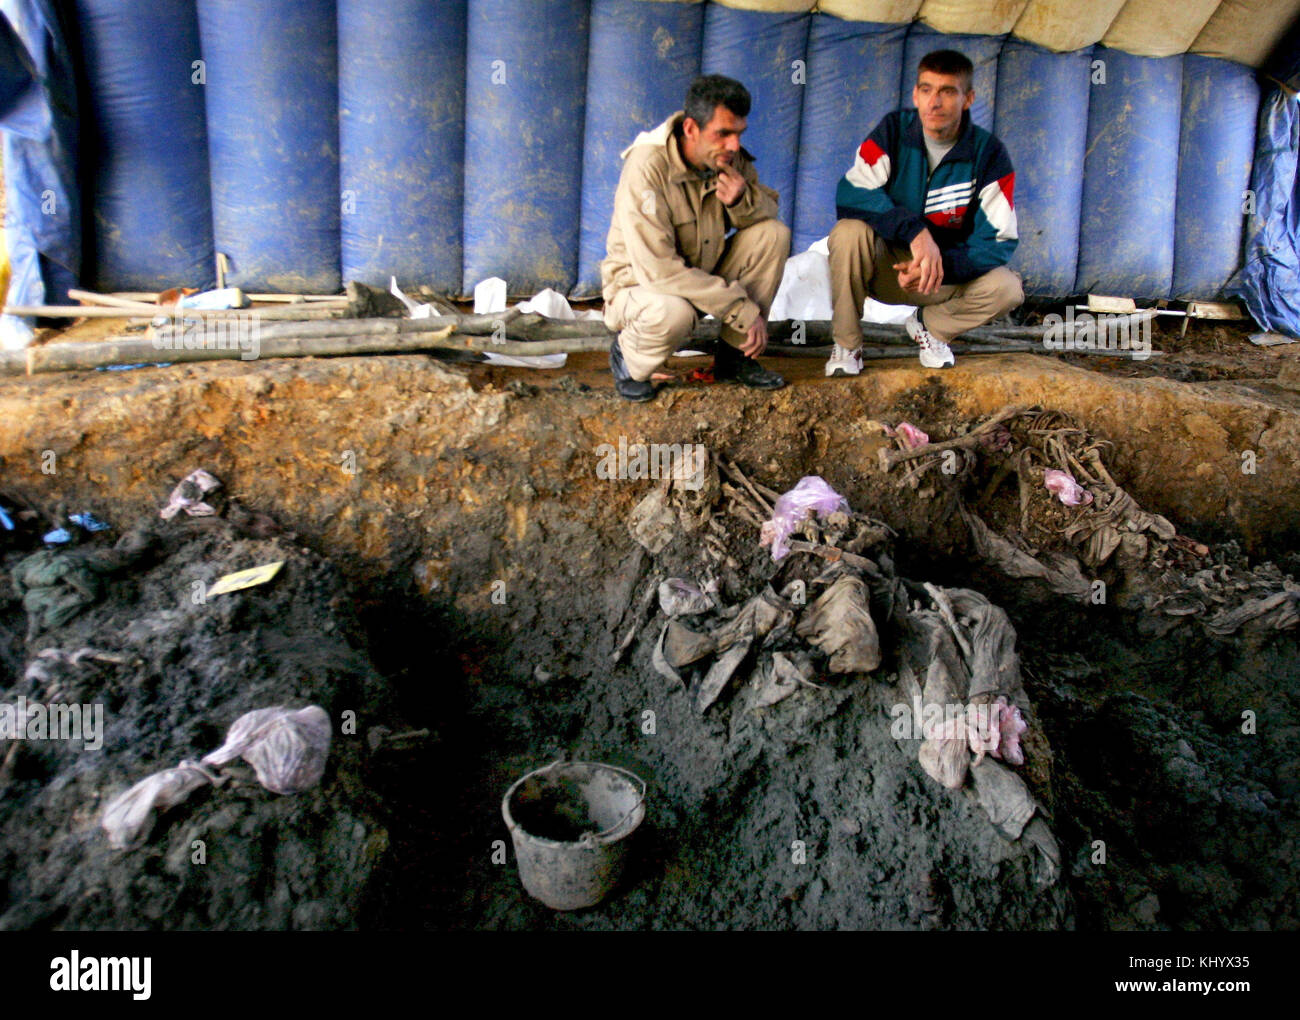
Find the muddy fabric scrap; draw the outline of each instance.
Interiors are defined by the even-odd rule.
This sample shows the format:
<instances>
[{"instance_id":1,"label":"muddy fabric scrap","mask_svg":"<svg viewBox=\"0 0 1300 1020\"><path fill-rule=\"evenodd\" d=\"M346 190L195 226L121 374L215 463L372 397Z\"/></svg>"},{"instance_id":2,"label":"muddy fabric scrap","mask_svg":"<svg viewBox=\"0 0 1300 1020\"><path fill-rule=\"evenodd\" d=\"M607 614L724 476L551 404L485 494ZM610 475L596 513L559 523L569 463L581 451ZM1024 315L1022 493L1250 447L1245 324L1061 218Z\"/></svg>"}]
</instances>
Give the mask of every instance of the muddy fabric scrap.
<instances>
[{"instance_id":1,"label":"muddy fabric scrap","mask_svg":"<svg viewBox=\"0 0 1300 1020\"><path fill-rule=\"evenodd\" d=\"M205 764L220 765L241 756L254 767L259 781L267 789L279 794L294 794L315 786L322 778L331 740L329 717L321 707L315 705L296 711L281 706L253 711L242 716L233 724L222 747L202 758Z\"/></svg>"},{"instance_id":2,"label":"muddy fabric scrap","mask_svg":"<svg viewBox=\"0 0 1300 1020\"><path fill-rule=\"evenodd\" d=\"M208 783L217 783L219 778L194 761L183 761L177 766L149 776L112 800L104 810L101 825L108 835L110 845L118 849L130 849L142 844L156 814L187 801L193 792Z\"/></svg>"},{"instance_id":3,"label":"muddy fabric scrap","mask_svg":"<svg viewBox=\"0 0 1300 1020\"><path fill-rule=\"evenodd\" d=\"M752 639L745 639L730 646L710 667L700 685L696 698L696 710L702 714L717 700L736 671L748 655L752 645Z\"/></svg>"},{"instance_id":4,"label":"muddy fabric scrap","mask_svg":"<svg viewBox=\"0 0 1300 1020\"><path fill-rule=\"evenodd\" d=\"M969 648L967 659L970 683L966 698L972 700L987 694L1014 694L1021 688L1020 661L1015 648L1016 636L1014 628L1006 612L977 591L963 588L946 588L941 591L959 620L959 625Z\"/></svg>"},{"instance_id":5,"label":"muddy fabric scrap","mask_svg":"<svg viewBox=\"0 0 1300 1020\"><path fill-rule=\"evenodd\" d=\"M153 536L146 531L134 530L123 534L113 547L90 547L45 549L26 557L15 566L11 575L16 591L20 595L29 618L29 630L36 632L61 627L85 608L99 600L103 591L102 577L134 564L150 546Z\"/></svg>"},{"instance_id":6,"label":"muddy fabric scrap","mask_svg":"<svg viewBox=\"0 0 1300 1020\"><path fill-rule=\"evenodd\" d=\"M331 738L329 718L321 707L313 705L297 711L280 706L252 711L238 718L229 730L224 745L198 762L182 761L178 766L150 775L108 803L100 822L114 848L126 849L139 845L147 834L155 813L183 803L195 790L206 783L221 785L228 777L214 773L207 766L219 766L241 756L252 765L262 786L275 794L298 794L318 784L323 775Z\"/></svg>"},{"instance_id":7,"label":"muddy fabric scrap","mask_svg":"<svg viewBox=\"0 0 1300 1020\"><path fill-rule=\"evenodd\" d=\"M90 569L81 558L66 554L62 550L50 549L36 553L22 560L11 572L15 588L21 596L31 627L36 630L47 630L61 627L86 607L99 599L102 587L98 573Z\"/></svg>"},{"instance_id":8,"label":"muddy fabric scrap","mask_svg":"<svg viewBox=\"0 0 1300 1020\"><path fill-rule=\"evenodd\" d=\"M1045 888L1056 881L1061 872L1061 854L1059 846L1046 821L1040 814L1036 813L1024 829L1020 842L1038 851L1035 857L1034 878L1039 888Z\"/></svg>"},{"instance_id":9,"label":"muddy fabric scrap","mask_svg":"<svg viewBox=\"0 0 1300 1020\"><path fill-rule=\"evenodd\" d=\"M659 606L666 616L673 617L702 614L715 608L715 603L712 597L686 578L667 578L660 584L658 590Z\"/></svg>"},{"instance_id":10,"label":"muddy fabric scrap","mask_svg":"<svg viewBox=\"0 0 1300 1020\"><path fill-rule=\"evenodd\" d=\"M881 655L878 634L870 613L870 597L865 583L858 577L847 573L838 577L807 610L801 619L796 630L798 636L806 639L829 657L829 671L836 673L870 673L880 665Z\"/></svg>"},{"instance_id":11,"label":"muddy fabric scrap","mask_svg":"<svg viewBox=\"0 0 1300 1020\"><path fill-rule=\"evenodd\" d=\"M969 529L978 555L1010 577L1040 579L1056 592L1080 598L1086 597L1091 592L1091 583L1084 576L1077 560L1062 553L1044 553L1039 559L1018 548L1007 539L995 533L976 515L968 511L963 506L959 508Z\"/></svg>"},{"instance_id":12,"label":"muddy fabric scrap","mask_svg":"<svg viewBox=\"0 0 1300 1020\"><path fill-rule=\"evenodd\" d=\"M1300 621L1300 587L1289 583L1287 590L1265 598L1249 599L1233 610L1222 610L1203 623L1206 629L1219 636L1231 635L1248 623L1257 623L1261 629L1281 630L1294 628Z\"/></svg>"},{"instance_id":13,"label":"muddy fabric scrap","mask_svg":"<svg viewBox=\"0 0 1300 1020\"><path fill-rule=\"evenodd\" d=\"M926 729L927 735L918 749L918 760L924 771L943 786L950 789L960 788L965 782L970 762L970 744L966 721L961 717L947 720Z\"/></svg>"},{"instance_id":14,"label":"muddy fabric scrap","mask_svg":"<svg viewBox=\"0 0 1300 1020\"><path fill-rule=\"evenodd\" d=\"M718 649L718 640L711 634L698 632L675 620L670 620L665 626L662 635L660 645L665 661L674 668L679 668L689 665L715 653Z\"/></svg>"},{"instance_id":15,"label":"muddy fabric scrap","mask_svg":"<svg viewBox=\"0 0 1300 1020\"><path fill-rule=\"evenodd\" d=\"M1036 809L1036 803L1023 779L1009 768L987 757L970 768L979 802L985 810L994 826L1008 840L1018 840Z\"/></svg>"},{"instance_id":16,"label":"muddy fabric scrap","mask_svg":"<svg viewBox=\"0 0 1300 1020\"><path fill-rule=\"evenodd\" d=\"M812 680L815 671L810 656L801 652L790 653L777 651L761 659L749 688L748 706L751 710L772 706L782 701L803 686L819 688Z\"/></svg>"},{"instance_id":17,"label":"muddy fabric scrap","mask_svg":"<svg viewBox=\"0 0 1300 1020\"><path fill-rule=\"evenodd\" d=\"M675 684L685 686L685 681L676 667L668 661L665 651L665 640L672 621L668 621L661 630L660 635L653 650L651 659L652 667L659 675Z\"/></svg>"},{"instance_id":18,"label":"muddy fabric scrap","mask_svg":"<svg viewBox=\"0 0 1300 1020\"><path fill-rule=\"evenodd\" d=\"M161 518L170 519L183 510L188 516L213 516L216 512L216 508L203 500L207 494L221 488L222 484L215 476L203 469L196 469L184 478L173 490L166 505L160 511Z\"/></svg>"},{"instance_id":19,"label":"muddy fabric scrap","mask_svg":"<svg viewBox=\"0 0 1300 1020\"><path fill-rule=\"evenodd\" d=\"M716 701L752 648L770 644L779 637L788 635L794 620L794 611L768 586L764 591L747 602L733 619L714 632L716 647L723 652L707 673L698 690L696 700L697 711L703 713Z\"/></svg>"}]
</instances>

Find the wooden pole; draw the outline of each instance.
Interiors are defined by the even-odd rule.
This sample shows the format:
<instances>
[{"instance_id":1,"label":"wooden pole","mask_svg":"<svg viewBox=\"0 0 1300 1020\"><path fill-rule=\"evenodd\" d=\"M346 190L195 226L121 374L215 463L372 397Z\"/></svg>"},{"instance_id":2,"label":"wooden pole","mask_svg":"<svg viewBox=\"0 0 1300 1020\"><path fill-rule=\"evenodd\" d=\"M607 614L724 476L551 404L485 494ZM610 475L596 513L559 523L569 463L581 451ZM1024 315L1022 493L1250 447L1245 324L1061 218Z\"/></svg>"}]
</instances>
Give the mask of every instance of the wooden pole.
<instances>
[{"instance_id":1,"label":"wooden pole","mask_svg":"<svg viewBox=\"0 0 1300 1020\"><path fill-rule=\"evenodd\" d=\"M63 342L0 353L0 376L93 369L112 365L177 363L216 360L247 360L292 357L409 354L441 350L526 356L562 353L607 352L611 340L608 336L564 338L556 340L523 342L453 333L449 325L436 332L421 331L398 334L360 334L307 337L259 337L255 346L250 335L241 347L238 331L228 330L220 345L184 347L184 337L166 339L167 346L158 339L118 338L96 343ZM955 342L951 345L958 355L974 355L1017 353L1056 354L1032 343L970 344ZM915 347L896 346L862 347L863 360L904 360L916 357ZM780 345L768 347L767 357L825 358L825 348Z\"/></svg>"}]
</instances>

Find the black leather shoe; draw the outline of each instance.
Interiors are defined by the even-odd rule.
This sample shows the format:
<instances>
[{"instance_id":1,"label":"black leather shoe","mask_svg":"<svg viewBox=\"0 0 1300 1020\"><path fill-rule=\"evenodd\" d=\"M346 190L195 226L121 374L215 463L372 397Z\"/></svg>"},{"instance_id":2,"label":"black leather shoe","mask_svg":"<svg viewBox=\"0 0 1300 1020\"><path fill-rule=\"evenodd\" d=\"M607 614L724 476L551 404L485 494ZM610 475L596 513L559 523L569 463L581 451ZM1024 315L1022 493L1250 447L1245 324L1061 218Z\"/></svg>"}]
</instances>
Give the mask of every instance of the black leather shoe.
<instances>
[{"instance_id":1,"label":"black leather shoe","mask_svg":"<svg viewBox=\"0 0 1300 1020\"><path fill-rule=\"evenodd\" d=\"M716 381L734 380L749 388L772 390L781 388L787 383L782 376L765 368L753 358L744 355L724 341L719 341L716 349L713 375Z\"/></svg>"},{"instance_id":2,"label":"black leather shoe","mask_svg":"<svg viewBox=\"0 0 1300 1020\"><path fill-rule=\"evenodd\" d=\"M609 360L616 390L622 398L635 402L644 402L653 399L655 392L654 386L648 381L639 381L632 379L625 365L617 337L611 343Z\"/></svg>"}]
</instances>

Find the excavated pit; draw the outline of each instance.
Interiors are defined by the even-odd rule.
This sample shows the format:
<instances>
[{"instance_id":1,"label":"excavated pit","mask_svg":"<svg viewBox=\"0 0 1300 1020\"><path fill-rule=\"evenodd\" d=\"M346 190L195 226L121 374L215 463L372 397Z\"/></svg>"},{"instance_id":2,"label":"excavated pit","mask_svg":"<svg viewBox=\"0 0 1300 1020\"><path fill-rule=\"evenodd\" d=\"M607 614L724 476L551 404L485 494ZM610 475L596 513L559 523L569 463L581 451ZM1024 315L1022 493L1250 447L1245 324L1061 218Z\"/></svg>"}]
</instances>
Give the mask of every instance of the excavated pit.
<instances>
[{"instance_id":1,"label":"excavated pit","mask_svg":"<svg viewBox=\"0 0 1300 1020\"><path fill-rule=\"evenodd\" d=\"M148 564L107 583L108 596L58 634L27 641L24 609L7 588L0 603L0 701L11 696L39 648L122 644L133 621L165 614L167 648L83 682L123 724L101 752L25 751L5 780L0 927L723 928L1295 928L1300 660L1293 630L1212 635L1191 616L1153 629L1140 610L1056 595L1038 582L1010 579L974 557L968 532L936 472L914 489L880 470L878 421L910 421L940 440L1012 403L1063 411L1112 446L1106 464L1135 499L1238 569L1268 561L1295 577L1300 405L1287 385L1261 380L1182 382L1149 374L1129 377L1012 355L966 360L941 374L890 362L852 380L822 380L820 361L782 362L795 385L771 394L687 383L640 407L618 401L598 357L571 357L568 370L536 373L442 365L420 356L214 364L12 380L0 387L0 494L44 516L5 540L6 569L39 546L38 532L67 513L89 509L121 531L148 519L163 537ZM597 477L601 444L698 443L778 492L813 473L898 533L890 548L899 577L979 591L1011 615L1036 737L1025 770L1061 847L1061 876L1044 888L1029 856L999 835L967 793L938 787L917 765L915 747L890 736L898 661L891 652L873 675L836 678L756 713L730 696L703 714L651 668L652 613L619 663L610 662L652 576L700 567L700 539L682 532L656 557L632 540L626 521L654 481ZM556 915L521 892L498 805L511 781L564 753L630 767L651 783L633 871L616 896L593 910ZM356 733L337 732L324 784L311 794L279 799L244 779L163 816L142 849L110 853L95 825L98 806L147 773L215 747L233 717L268 698L358 713ZM196 466L209 469L252 516L234 524L156 520L171 487ZM742 603L779 572L751 529L727 520L722 595ZM192 581L284 557L285 576L210 608L191 603ZM430 735L375 751L375 728ZM206 872L186 860L196 833L208 843ZM65 870L39 862L64 854Z\"/></svg>"}]
</instances>

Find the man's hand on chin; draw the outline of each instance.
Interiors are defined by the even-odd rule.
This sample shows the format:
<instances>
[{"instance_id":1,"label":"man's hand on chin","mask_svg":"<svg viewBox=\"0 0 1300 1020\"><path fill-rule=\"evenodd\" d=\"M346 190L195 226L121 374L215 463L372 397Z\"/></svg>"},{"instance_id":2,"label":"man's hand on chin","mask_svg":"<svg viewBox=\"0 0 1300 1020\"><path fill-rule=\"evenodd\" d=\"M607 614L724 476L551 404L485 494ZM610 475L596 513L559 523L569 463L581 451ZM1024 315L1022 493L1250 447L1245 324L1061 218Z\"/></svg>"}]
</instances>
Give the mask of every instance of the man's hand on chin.
<instances>
[{"instance_id":1,"label":"man's hand on chin","mask_svg":"<svg viewBox=\"0 0 1300 1020\"><path fill-rule=\"evenodd\" d=\"M746 181L744 177L727 163L719 162L716 167L717 173L717 196L724 206L732 206L740 199L746 188Z\"/></svg>"}]
</instances>

